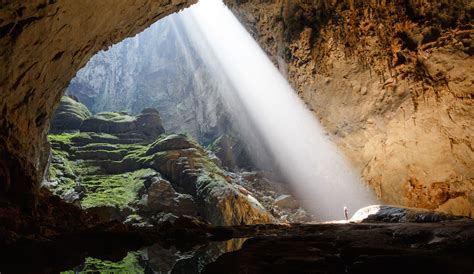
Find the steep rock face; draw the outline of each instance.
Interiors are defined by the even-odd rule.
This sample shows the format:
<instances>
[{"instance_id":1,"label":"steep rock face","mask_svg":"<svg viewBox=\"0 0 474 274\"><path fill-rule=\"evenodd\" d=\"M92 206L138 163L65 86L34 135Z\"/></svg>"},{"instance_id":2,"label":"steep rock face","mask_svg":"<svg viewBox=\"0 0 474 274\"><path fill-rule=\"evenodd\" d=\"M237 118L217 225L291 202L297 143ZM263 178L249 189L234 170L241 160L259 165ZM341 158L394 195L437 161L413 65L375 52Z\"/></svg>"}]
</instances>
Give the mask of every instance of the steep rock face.
<instances>
[{"instance_id":1,"label":"steep rock face","mask_svg":"<svg viewBox=\"0 0 474 274\"><path fill-rule=\"evenodd\" d=\"M196 48L192 43L179 15L173 14L159 21L135 37L127 39L105 51L100 52L92 58L85 67L81 69L71 81L66 93L77 97L94 113L106 111L126 111L134 115L145 108L152 107L159 110L167 132L188 133L203 143L208 144L225 132L231 127L220 96L218 81L204 63Z\"/></svg>"},{"instance_id":2,"label":"steep rock face","mask_svg":"<svg viewBox=\"0 0 474 274\"><path fill-rule=\"evenodd\" d=\"M407 1L401 2L333 1L242 1L227 0L226 2L264 49L341 148L348 155L381 200L388 203L427 208L474 217L474 155L472 141L474 129L473 87L474 73L472 16L473 6L469 1Z\"/></svg>"},{"instance_id":3,"label":"steep rock face","mask_svg":"<svg viewBox=\"0 0 474 274\"><path fill-rule=\"evenodd\" d=\"M35 192L43 176L49 152L46 137L49 122L55 106L59 101L63 90L78 69L83 66L92 55L102 49L142 30L153 22L195 2L190 0L156 1L141 0L132 2L107 0L82 2L74 1L39 1L35 2L11 1L2 4L0 12L0 87L0 129L0 197L20 203L26 208L30 210L35 208Z\"/></svg>"}]
</instances>

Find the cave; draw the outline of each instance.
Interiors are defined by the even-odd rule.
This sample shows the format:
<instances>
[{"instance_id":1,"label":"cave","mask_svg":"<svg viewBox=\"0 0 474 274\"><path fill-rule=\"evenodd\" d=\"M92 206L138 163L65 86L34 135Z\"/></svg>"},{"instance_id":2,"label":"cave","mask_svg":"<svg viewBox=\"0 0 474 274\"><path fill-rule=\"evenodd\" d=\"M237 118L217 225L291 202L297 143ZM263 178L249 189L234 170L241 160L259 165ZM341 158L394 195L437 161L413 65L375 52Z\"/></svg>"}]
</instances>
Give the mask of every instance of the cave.
<instances>
[{"instance_id":1,"label":"cave","mask_svg":"<svg viewBox=\"0 0 474 274\"><path fill-rule=\"evenodd\" d=\"M465 0L443 1L243 1L227 0L45 1L7 1L0 5L0 273L104 272L109 273L340 273L471 273L474 269L474 212L473 89L474 77L472 4Z\"/></svg>"}]
</instances>

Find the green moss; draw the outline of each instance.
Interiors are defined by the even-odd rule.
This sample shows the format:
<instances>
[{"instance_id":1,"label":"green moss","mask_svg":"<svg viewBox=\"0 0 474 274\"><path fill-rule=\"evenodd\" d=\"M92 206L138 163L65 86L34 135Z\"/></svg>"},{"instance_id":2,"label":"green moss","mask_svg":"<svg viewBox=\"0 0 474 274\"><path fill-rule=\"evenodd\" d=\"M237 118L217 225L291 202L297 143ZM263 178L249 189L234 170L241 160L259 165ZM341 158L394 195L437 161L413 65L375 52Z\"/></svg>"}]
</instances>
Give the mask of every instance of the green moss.
<instances>
[{"instance_id":1,"label":"green moss","mask_svg":"<svg viewBox=\"0 0 474 274\"><path fill-rule=\"evenodd\" d=\"M81 147L82 150L116 150L119 148L118 146L114 144L100 143L89 143L91 144L87 144Z\"/></svg>"},{"instance_id":2,"label":"green moss","mask_svg":"<svg viewBox=\"0 0 474 274\"><path fill-rule=\"evenodd\" d=\"M106 144L115 144L121 140L116 136L109 134L105 133L87 132L81 132L71 137L72 146L73 145L77 147L81 147L85 146L89 144L96 144L96 145L101 143Z\"/></svg>"},{"instance_id":3,"label":"green moss","mask_svg":"<svg viewBox=\"0 0 474 274\"><path fill-rule=\"evenodd\" d=\"M78 160L74 162L70 162L71 169L79 176L84 176L96 174L101 174L101 168L98 166L92 165L88 162L83 160Z\"/></svg>"},{"instance_id":4,"label":"green moss","mask_svg":"<svg viewBox=\"0 0 474 274\"><path fill-rule=\"evenodd\" d=\"M57 148L53 148L52 147L51 152L54 157L55 155L60 156L64 158L68 158L70 156L68 151L59 149Z\"/></svg>"},{"instance_id":5,"label":"green moss","mask_svg":"<svg viewBox=\"0 0 474 274\"><path fill-rule=\"evenodd\" d=\"M65 193L71 190L76 186L76 182L73 179L65 177L61 177L60 181L53 191L56 193Z\"/></svg>"},{"instance_id":6,"label":"green moss","mask_svg":"<svg viewBox=\"0 0 474 274\"><path fill-rule=\"evenodd\" d=\"M67 144L67 145L71 144L72 140L72 138L79 135L79 133L63 133L59 134L49 134L48 137L48 141L51 143Z\"/></svg>"},{"instance_id":7,"label":"green moss","mask_svg":"<svg viewBox=\"0 0 474 274\"><path fill-rule=\"evenodd\" d=\"M161 143L169 139L174 138L178 135L176 134L163 134L159 135L155 141L149 146L152 147L153 147L153 146Z\"/></svg>"},{"instance_id":8,"label":"green moss","mask_svg":"<svg viewBox=\"0 0 474 274\"><path fill-rule=\"evenodd\" d=\"M82 119L85 119L91 116L91 114L87 107L83 104L76 101L68 96L63 96L61 99L61 106L65 109L61 109L61 111L66 112L73 114Z\"/></svg>"},{"instance_id":9,"label":"green moss","mask_svg":"<svg viewBox=\"0 0 474 274\"><path fill-rule=\"evenodd\" d=\"M85 208L101 206L112 206L120 208L123 208L127 206L132 202L138 199L137 194L138 190L143 186L143 178L156 172L150 169L144 169L133 172L113 175L92 175L84 177L83 185L90 189L80 204Z\"/></svg>"},{"instance_id":10,"label":"green moss","mask_svg":"<svg viewBox=\"0 0 474 274\"><path fill-rule=\"evenodd\" d=\"M72 163L68 160L66 152L54 149L52 152L52 156L53 160L49 168L49 179L58 183L53 189L50 189L55 193L64 193L74 188L76 184L74 178L76 178L76 171L75 171Z\"/></svg>"},{"instance_id":11,"label":"green moss","mask_svg":"<svg viewBox=\"0 0 474 274\"><path fill-rule=\"evenodd\" d=\"M136 252L129 252L126 257L122 260L118 262L114 262L106 260L102 260L94 258L89 257L85 260L84 264L81 268L81 273L144 273L145 269L141 266L138 259L140 253ZM72 271L61 272L63 273L72 274L78 272Z\"/></svg>"},{"instance_id":12,"label":"green moss","mask_svg":"<svg viewBox=\"0 0 474 274\"><path fill-rule=\"evenodd\" d=\"M207 147L206 149L212 152L217 153L221 150L220 149L219 144L222 138L222 136L219 137L215 140L208 146Z\"/></svg>"},{"instance_id":13,"label":"green moss","mask_svg":"<svg viewBox=\"0 0 474 274\"><path fill-rule=\"evenodd\" d=\"M106 143L109 140L116 140L119 138L115 136L110 134L105 133L87 132L80 132L71 138L71 141L76 142L76 141L87 140L93 141L96 143L102 142Z\"/></svg>"},{"instance_id":14,"label":"green moss","mask_svg":"<svg viewBox=\"0 0 474 274\"><path fill-rule=\"evenodd\" d=\"M130 122L135 120L135 117L133 116L128 115L126 112L103 112L96 114L94 117L99 119L116 122Z\"/></svg>"},{"instance_id":15,"label":"green moss","mask_svg":"<svg viewBox=\"0 0 474 274\"><path fill-rule=\"evenodd\" d=\"M57 171L55 167L53 166L55 165L50 165L49 172L49 179L52 180L56 180L57 178Z\"/></svg>"},{"instance_id":16,"label":"green moss","mask_svg":"<svg viewBox=\"0 0 474 274\"><path fill-rule=\"evenodd\" d=\"M133 159L137 161L141 161L142 159L147 157L145 154L148 148L147 146L143 146L139 147L135 147L134 149L127 150L128 153L124 156L124 160L127 159Z\"/></svg>"}]
</instances>

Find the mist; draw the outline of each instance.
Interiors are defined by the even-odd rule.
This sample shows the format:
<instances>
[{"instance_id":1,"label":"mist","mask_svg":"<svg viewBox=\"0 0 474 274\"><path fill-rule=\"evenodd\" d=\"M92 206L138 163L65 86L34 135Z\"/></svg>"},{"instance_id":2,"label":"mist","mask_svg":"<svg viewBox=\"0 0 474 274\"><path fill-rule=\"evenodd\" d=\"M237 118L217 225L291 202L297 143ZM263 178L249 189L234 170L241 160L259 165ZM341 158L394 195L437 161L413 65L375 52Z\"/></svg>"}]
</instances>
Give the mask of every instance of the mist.
<instances>
[{"instance_id":1,"label":"mist","mask_svg":"<svg viewBox=\"0 0 474 274\"><path fill-rule=\"evenodd\" d=\"M257 139L262 141L252 149L253 155L262 155L266 153L258 150L268 150L273 160L289 182L297 197L302 203L307 208L321 220L342 219L345 205L352 213L358 209L376 202L375 198L345 157L329 139L328 135L289 84L255 41L221 0L200 0L199 3L180 13L176 20L181 20L191 41L195 44L204 62L213 69L222 86L221 94L245 135L252 139L247 141L254 144Z\"/></svg>"}]
</instances>

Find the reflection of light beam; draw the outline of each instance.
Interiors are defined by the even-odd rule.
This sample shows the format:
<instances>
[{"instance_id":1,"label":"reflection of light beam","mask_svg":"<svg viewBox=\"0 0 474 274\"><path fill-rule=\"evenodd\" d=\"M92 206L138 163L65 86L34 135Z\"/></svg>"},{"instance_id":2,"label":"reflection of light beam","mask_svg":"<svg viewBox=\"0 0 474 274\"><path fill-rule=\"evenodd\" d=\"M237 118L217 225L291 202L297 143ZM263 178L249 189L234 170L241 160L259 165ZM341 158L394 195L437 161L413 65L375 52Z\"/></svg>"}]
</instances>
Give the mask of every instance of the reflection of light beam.
<instances>
[{"instance_id":1,"label":"reflection of light beam","mask_svg":"<svg viewBox=\"0 0 474 274\"><path fill-rule=\"evenodd\" d=\"M359 182L358 177L343 156L329 140L319 124L297 96L285 79L280 74L257 44L220 0L201 0L199 3L181 13L187 32L193 34L191 39L199 50L204 61L212 65L218 61L222 71L233 87L252 121L270 149L273 156L305 205L323 219L341 218L341 211L345 205L352 211L374 202L372 195ZM227 94L222 95L229 101Z\"/></svg>"}]
</instances>

